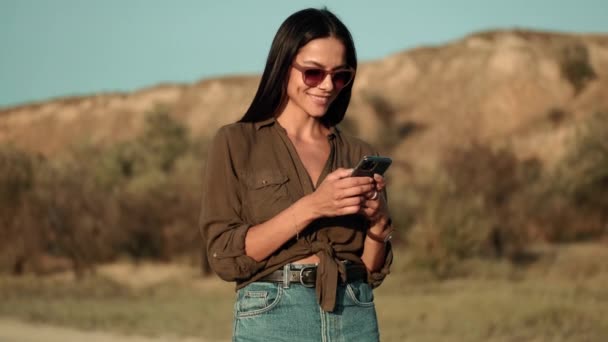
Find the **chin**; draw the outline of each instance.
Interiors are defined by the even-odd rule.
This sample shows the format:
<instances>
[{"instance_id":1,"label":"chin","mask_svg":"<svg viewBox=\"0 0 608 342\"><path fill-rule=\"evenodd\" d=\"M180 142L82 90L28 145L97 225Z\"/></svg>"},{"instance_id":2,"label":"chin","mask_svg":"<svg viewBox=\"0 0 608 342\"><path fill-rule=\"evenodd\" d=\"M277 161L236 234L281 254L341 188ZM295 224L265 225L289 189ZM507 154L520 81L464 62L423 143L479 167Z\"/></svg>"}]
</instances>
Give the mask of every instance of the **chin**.
<instances>
[{"instance_id":1,"label":"chin","mask_svg":"<svg viewBox=\"0 0 608 342\"><path fill-rule=\"evenodd\" d=\"M321 118L326 114L327 110L328 109L321 109L323 110L316 109L318 110L314 110L308 111L308 114L313 117L317 118Z\"/></svg>"},{"instance_id":2,"label":"chin","mask_svg":"<svg viewBox=\"0 0 608 342\"><path fill-rule=\"evenodd\" d=\"M324 116L327 112L329 108L329 106L323 106L313 105L308 107L307 113L311 116L318 118L320 118Z\"/></svg>"}]
</instances>

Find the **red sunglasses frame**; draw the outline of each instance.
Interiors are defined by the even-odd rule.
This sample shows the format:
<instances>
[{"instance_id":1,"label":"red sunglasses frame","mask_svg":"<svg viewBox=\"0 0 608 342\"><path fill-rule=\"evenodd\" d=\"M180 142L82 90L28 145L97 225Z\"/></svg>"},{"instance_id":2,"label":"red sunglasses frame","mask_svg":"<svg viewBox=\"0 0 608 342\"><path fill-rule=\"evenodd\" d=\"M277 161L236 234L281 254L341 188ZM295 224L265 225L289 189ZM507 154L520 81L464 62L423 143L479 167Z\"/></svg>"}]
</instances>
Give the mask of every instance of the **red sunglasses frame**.
<instances>
[{"instance_id":1,"label":"red sunglasses frame","mask_svg":"<svg viewBox=\"0 0 608 342\"><path fill-rule=\"evenodd\" d=\"M334 70L326 70L319 67L308 67L300 65L294 62L292 65L295 69L301 72L303 81L305 84L311 87L316 87L324 81L328 74L331 75L332 84L336 89L340 90L344 88L350 84L353 80L355 76L355 70L349 67L341 68ZM343 86L339 87L336 86L333 75L340 72L350 72L351 76L349 80ZM306 75L306 71L310 70L314 70L321 71L323 74L321 80L318 82L310 82L310 80L307 81Z\"/></svg>"}]
</instances>

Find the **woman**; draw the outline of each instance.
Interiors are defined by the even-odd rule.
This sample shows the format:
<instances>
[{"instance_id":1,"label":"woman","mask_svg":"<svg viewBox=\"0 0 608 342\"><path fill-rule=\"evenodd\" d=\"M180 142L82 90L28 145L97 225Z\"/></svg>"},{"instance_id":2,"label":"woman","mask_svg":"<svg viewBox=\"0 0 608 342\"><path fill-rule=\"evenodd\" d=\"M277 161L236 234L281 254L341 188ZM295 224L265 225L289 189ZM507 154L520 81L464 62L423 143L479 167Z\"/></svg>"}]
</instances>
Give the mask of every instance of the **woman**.
<instances>
[{"instance_id":1,"label":"woman","mask_svg":"<svg viewBox=\"0 0 608 342\"><path fill-rule=\"evenodd\" d=\"M392 258L389 240L392 230L385 200L383 177L351 177L352 167L365 155L377 154L369 145L338 130L336 126L342 119L349 103L357 63L354 45L349 31L337 17L327 10L306 9L292 14L280 27L274 39L259 87L250 107L239 122L222 127L212 142L206 168L201 230L205 239L211 267L224 280L237 282L237 293L233 337L235 341L332 341L336 339L370 341L378 340L378 329L371 288L379 285L388 273Z\"/></svg>"}]
</instances>

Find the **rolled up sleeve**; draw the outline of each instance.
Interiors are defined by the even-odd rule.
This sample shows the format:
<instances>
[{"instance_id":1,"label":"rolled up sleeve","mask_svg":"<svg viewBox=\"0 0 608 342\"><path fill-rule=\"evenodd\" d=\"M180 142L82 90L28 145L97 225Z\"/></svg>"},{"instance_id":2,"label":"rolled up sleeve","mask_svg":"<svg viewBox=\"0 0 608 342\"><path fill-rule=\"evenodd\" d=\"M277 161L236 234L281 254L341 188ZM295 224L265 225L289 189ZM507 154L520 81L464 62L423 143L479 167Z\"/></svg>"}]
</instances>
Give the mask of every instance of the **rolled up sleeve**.
<instances>
[{"instance_id":1,"label":"rolled up sleeve","mask_svg":"<svg viewBox=\"0 0 608 342\"><path fill-rule=\"evenodd\" d=\"M235 155L238 151L230 144L231 138L225 127L219 130L212 142L210 147L203 178L203 194L200 221L200 230L204 240L210 266L219 277L227 281L242 281L248 279L266 265L264 261L258 262L245 254L245 237L251 225L243 221L241 216L242 202L239 186L238 175L234 161Z\"/></svg>"},{"instance_id":2,"label":"rolled up sleeve","mask_svg":"<svg viewBox=\"0 0 608 342\"><path fill-rule=\"evenodd\" d=\"M385 249L385 261L383 266L377 271L372 272L368 272L368 284L373 288L380 286L386 277L390 272L390 268L393 261L393 257L392 244L387 241Z\"/></svg>"}]
</instances>

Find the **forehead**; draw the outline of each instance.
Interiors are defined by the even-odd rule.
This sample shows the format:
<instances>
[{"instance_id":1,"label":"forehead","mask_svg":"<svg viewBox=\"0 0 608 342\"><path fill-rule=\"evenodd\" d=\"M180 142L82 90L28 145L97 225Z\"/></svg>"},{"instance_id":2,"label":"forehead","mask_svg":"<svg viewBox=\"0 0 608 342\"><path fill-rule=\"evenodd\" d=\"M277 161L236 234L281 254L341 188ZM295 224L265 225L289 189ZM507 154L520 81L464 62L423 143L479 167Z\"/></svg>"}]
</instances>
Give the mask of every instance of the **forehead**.
<instances>
[{"instance_id":1,"label":"forehead","mask_svg":"<svg viewBox=\"0 0 608 342\"><path fill-rule=\"evenodd\" d=\"M307 64L319 64L328 68L332 68L344 65L346 60L345 56L346 52L345 46L341 41L334 37L329 37L325 38L320 38L312 40L302 47L296 56L295 60L300 63Z\"/></svg>"}]
</instances>

